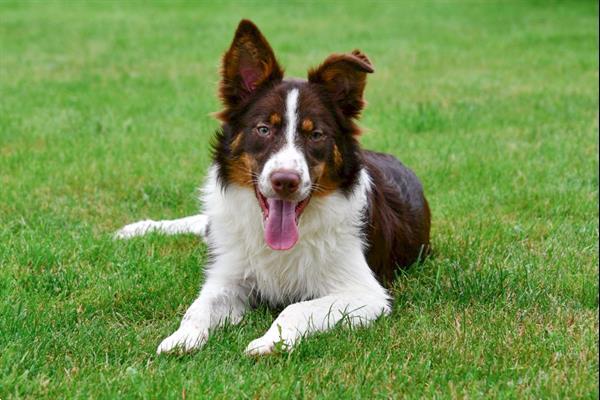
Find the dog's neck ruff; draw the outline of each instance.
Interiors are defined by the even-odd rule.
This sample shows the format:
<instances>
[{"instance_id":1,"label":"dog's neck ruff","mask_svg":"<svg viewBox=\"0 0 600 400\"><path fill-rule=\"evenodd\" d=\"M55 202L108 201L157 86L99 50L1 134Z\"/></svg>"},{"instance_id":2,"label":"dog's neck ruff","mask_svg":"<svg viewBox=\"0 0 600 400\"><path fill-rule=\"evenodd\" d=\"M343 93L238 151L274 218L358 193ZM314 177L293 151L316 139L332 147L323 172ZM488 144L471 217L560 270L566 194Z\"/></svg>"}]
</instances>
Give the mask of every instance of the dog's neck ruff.
<instances>
[{"instance_id":1,"label":"dog's neck ruff","mask_svg":"<svg viewBox=\"0 0 600 400\"><path fill-rule=\"evenodd\" d=\"M367 170L362 170L354 190L348 195L336 192L328 196L312 199L298 222L299 240L294 247L286 251L275 251L265 244L263 232L262 212L251 190L234 184L222 187L217 179L217 167L213 165L202 191L203 212L211 220L208 238L209 247L213 253L227 259L226 267L214 268L209 264L207 268L207 274L237 275L242 283L249 286L263 299L272 304L284 304L294 301L316 298L327 294L334 290L337 281L345 282L364 279L374 280L370 270L366 269L369 276L364 277L349 269L352 263L344 261L352 258L363 259L364 238L362 228L371 183Z\"/></svg>"}]
</instances>

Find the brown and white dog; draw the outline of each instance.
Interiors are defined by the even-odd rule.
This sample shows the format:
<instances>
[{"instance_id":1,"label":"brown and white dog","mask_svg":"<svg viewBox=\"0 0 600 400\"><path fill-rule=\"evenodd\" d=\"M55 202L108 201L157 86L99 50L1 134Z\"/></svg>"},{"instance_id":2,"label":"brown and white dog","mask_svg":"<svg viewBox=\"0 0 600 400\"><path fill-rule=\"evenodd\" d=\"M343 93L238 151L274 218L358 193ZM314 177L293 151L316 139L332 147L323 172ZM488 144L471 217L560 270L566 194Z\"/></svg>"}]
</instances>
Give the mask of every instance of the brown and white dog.
<instances>
[{"instance_id":1,"label":"brown and white dog","mask_svg":"<svg viewBox=\"0 0 600 400\"><path fill-rule=\"evenodd\" d=\"M223 123L215 138L213 163L202 191L203 214L171 221L142 221L126 226L117 233L117 237L126 238L154 231L170 234L193 233L203 237L208 244L211 256L205 272L205 282L198 297L188 309L178 330L161 342L158 353L176 350L190 351L203 345L212 329L224 323L237 324L249 308L259 300L274 306L286 306L263 336L251 342L246 349L247 354L271 353L278 342L287 350L308 334L329 329L342 320L353 326L365 325L390 311L390 298L385 287L394 277L395 269L411 264L427 252L429 245L430 213L420 182L413 173L392 156L361 149L357 140L360 132L355 122L364 106L363 95L367 73L374 72L370 60L360 51L329 56L319 67L309 70L307 80L285 78L269 44L252 21L242 20L231 45L223 58L220 95L225 108L218 116Z\"/></svg>"}]
</instances>

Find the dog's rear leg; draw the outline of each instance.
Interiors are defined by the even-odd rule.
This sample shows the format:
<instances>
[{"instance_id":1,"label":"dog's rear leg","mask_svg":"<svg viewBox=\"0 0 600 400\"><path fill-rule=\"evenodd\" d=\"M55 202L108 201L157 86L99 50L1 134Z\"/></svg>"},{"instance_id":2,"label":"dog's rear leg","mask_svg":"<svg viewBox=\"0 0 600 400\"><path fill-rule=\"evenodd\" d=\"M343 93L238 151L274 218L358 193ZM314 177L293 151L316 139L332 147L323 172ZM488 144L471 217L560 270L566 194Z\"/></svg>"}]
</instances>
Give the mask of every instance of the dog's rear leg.
<instances>
[{"instance_id":1,"label":"dog's rear leg","mask_svg":"<svg viewBox=\"0 0 600 400\"><path fill-rule=\"evenodd\" d=\"M116 232L114 236L118 239L128 239L136 236L140 236L152 232L156 232L169 235L184 234L193 234L203 238L206 236L208 227L208 216L201 214L173 220L159 220L161 221L147 220L139 221L125 226Z\"/></svg>"}]
</instances>

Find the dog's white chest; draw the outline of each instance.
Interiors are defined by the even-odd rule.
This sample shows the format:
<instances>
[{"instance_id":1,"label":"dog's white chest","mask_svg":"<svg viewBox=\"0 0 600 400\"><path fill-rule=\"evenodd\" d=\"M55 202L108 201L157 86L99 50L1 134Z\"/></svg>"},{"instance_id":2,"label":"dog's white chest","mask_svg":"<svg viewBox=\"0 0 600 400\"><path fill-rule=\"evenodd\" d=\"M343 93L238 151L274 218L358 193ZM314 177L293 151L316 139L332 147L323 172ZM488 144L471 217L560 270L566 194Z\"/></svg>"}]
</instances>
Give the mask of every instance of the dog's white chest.
<instances>
[{"instance_id":1,"label":"dog's white chest","mask_svg":"<svg viewBox=\"0 0 600 400\"><path fill-rule=\"evenodd\" d=\"M300 239L292 249L284 251L272 250L265 244L261 210L251 189L230 185L225 191L216 186L212 171L203 192L204 213L210 218L209 239L211 248L226 265L219 265L220 273L237 274L243 285L247 285L262 299L273 304L284 304L295 301L319 297L331 292L339 280L343 280L348 272L344 266L352 264L348 257L362 257L362 237L360 225L366 203L364 196L347 198L340 194L333 194L324 198L313 198L299 221Z\"/></svg>"}]
</instances>

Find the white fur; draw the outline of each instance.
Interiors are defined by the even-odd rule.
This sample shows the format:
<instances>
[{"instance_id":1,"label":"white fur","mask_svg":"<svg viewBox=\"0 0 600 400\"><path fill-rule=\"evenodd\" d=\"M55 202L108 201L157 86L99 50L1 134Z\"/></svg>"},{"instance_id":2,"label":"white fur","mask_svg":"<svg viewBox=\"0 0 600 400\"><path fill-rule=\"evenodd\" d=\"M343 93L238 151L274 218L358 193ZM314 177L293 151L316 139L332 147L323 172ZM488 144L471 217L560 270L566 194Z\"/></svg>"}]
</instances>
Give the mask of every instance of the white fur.
<instances>
[{"instance_id":1,"label":"white fur","mask_svg":"<svg viewBox=\"0 0 600 400\"><path fill-rule=\"evenodd\" d=\"M298 121L298 108L299 90L295 88L289 91L286 98L286 107L285 111L286 117L286 130L285 134L287 143L292 146L294 146Z\"/></svg>"},{"instance_id":2,"label":"white fur","mask_svg":"<svg viewBox=\"0 0 600 400\"><path fill-rule=\"evenodd\" d=\"M266 162L260 175L258 181L258 188L264 196L271 198L277 196L270 183L270 177L272 173L278 170L287 170L296 172L301 178L300 186L296 196L297 201L304 200L310 193L311 185L308 167L305 157L295 144L298 126L298 106L299 90L293 87L288 93L286 99L285 117L286 123L285 137L286 139L285 145Z\"/></svg>"},{"instance_id":3,"label":"white fur","mask_svg":"<svg viewBox=\"0 0 600 400\"><path fill-rule=\"evenodd\" d=\"M283 349L290 349L304 336L313 332L326 330L343 321L352 326L364 325L390 311L389 298L386 291L377 281L367 263L363 252L364 242L361 230L371 183L366 170L361 171L359 182L353 192L347 197L340 193L312 198L299 221L300 240L291 250L275 251L266 246L263 237L262 214L253 190L231 184L225 190L217 183L217 167L212 166L202 193L204 215L210 222L210 229L206 238L213 251L214 259L206 268L206 281L198 297L187 311L178 330L162 342L157 349L158 353L176 350L190 351L203 345L211 329L227 322L237 324L254 300L261 300L273 305L287 305L264 335L250 343L246 349L247 354L255 355L271 353L279 342Z\"/></svg>"},{"instance_id":4,"label":"white fur","mask_svg":"<svg viewBox=\"0 0 600 400\"><path fill-rule=\"evenodd\" d=\"M203 237L205 236L208 224L208 218L204 215L200 214L198 215L172 220L164 220L160 221L146 220L140 221L127 225L115 233L115 238L120 239L128 239L136 236L140 236L152 232L157 232L165 234L172 235L188 233Z\"/></svg>"}]
</instances>

